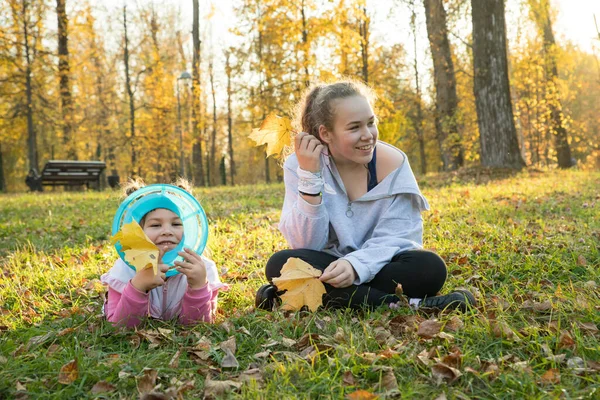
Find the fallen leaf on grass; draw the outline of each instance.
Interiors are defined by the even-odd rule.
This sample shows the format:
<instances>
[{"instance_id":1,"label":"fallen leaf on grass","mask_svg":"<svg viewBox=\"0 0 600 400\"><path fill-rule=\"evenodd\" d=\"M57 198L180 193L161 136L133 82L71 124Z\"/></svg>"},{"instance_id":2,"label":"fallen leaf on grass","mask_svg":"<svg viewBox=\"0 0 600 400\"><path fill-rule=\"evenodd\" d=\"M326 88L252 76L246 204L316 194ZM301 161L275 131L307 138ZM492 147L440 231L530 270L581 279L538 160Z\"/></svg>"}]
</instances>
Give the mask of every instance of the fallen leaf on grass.
<instances>
[{"instance_id":1,"label":"fallen leaf on grass","mask_svg":"<svg viewBox=\"0 0 600 400\"><path fill-rule=\"evenodd\" d=\"M204 398L215 398L223 395L231 391L241 388L242 384L241 382L236 382L231 380L219 381L211 379L210 375L207 375L204 385Z\"/></svg>"},{"instance_id":2,"label":"fallen leaf on grass","mask_svg":"<svg viewBox=\"0 0 600 400\"><path fill-rule=\"evenodd\" d=\"M432 366L432 376L436 379L436 383L439 385L444 381L451 383L457 379L463 374L457 369L449 366L442 363L437 363Z\"/></svg>"},{"instance_id":3,"label":"fallen leaf on grass","mask_svg":"<svg viewBox=\"0 0 600 400\"><path fill-rule=\"evenodd\" d=\"M114 391L116 388L115 386L105 381L98 381L92 388L90 393L95 394Z\"/></svg>"},{"instance_id":4,"label":"fallen leaf on grass","mask_svg":"<svg viewBox=\"0 0 600 400\"><path fill-rule=\"evenodd\" d=\"M237 348L235 336L232 336L228 338L228 340L221 342L219 346L224 352L227 348L228 349L232 352L231 353L235 354Z\"/></svg>"},{"instance_id":5,"label":"fallen leaf on grass","mask_svg":"<svg viewBox=\"0 0 600 400\"><path fill-rule=\"evenodd\" d=\"M383 345L387 343L390 338L394 339L391 333L391 332L384 328L380 327L379 327L375 329L375 339L379 345Z\"/></svg>"},{"instance_id":6,"label":"fallen leaf on grass","mask_svg":"<svg viewBox=\"0 0 600 400\"><path fill-rule=\"evenodd\" d=\"M365 390L359 390L354 392L347 395L346 394L346 399L349 400L373 400L378 399L378 396L372 393Z\"/></svg>"},{"instance_id":7,"label":"fallen leaf on grass","mask_svg":"<svg viewBox=\"0 0 600 400\"><path fill-rule=\"evenodd\" d=\"M400 315L393 318L390 322L389 326L391 331L396 335L400 335L412 333L417 331L419 326L425 319L421 316L417 315L413 315L409 316Z\"/></svg>"},{"instance_id":8,"label":"fallen leaf on grass","mask_svg":"<svg viewBox=\"0 0 600 400\"><path fill-rule=\"evenodd\" d=\"M346 340L345 337L346 336L344 331L342 327L337 327L336 330L336 332L333 337L336 342L341 343L345 343Z\"/></svg>"},{"instance_id":9,"label":"fallen leaf on grass","mask_svg":"<svg viewBox=\"0 0 600 400\"><path fill-rule=\"evenodd\" d=\"M313 312L317 310L322 304L322 297L326 292L324 285L318 278L323 273L299 258L289 258L282 268L280 277L273 279L273 284L280 290L287 290L281 297L283 310L299 310L305 305Z\"/></svg>"},{"instance_id":10,"label":"fallen leaf on grass","mask_svg":"<svg viewBox=\"0 0 600 400\"><path fill-rule=\"evenodd\" d=\"M442 358L441 362L444 364L454 368L458 369L461 367L462 363L462 354L460 350L456 348L454 351L447 355Z\"/></svg>"},{"instance_id":11,"label":"fallen leaf on grass","mask_svg":"<svg viewBox=\"0 0 600 400\"><path fill-rule=\"evenodd\" d=\"M308 333L304 335L297 341L296 347L300 350L315 343L316 343L320 342L320 338L318 334L308 334Z\"/></svg>"},{"instance_id":12,"label":"fallen leaf on grass","mask_svg":"<svg viewBox=\"0 0 600 400\"><path fill-rule=\"evenodd\" d=\"M417 333L417 335L421 337L426 339L430 339L440 332L442 325L439 321L434 319L432 320L427 320L422 322L419 326Z\"/></svg>"},{"instance_id":13,"label":"fallen leaf on grass","mask_svg":"<svg viewBox=\"0 0 600 400\"><path fill-rule=\"evenodd\" d=\"M254 357L257 358L267 358L271 353L270 349L265 351L261 352L255 354Z\"/></svg>"},{"instance_id":14,"label":"fallen leaf on grass","mask_svg":"<svg viewBox=\"0 0 600 400\"><path fill-rule=\"evenodd\" d=\"M493 320L495 321L490 321L490 327L493 335L497 338L512 339L517 340L518 338L510 327L506 322L502 321L497 321Z\"/></svg>"},{"instance_id":15,"label":"fallen leaf on grass","mask_svg":"<svg viewBox=\"0 0 600 400\"><path fill-rule=\"evenodd\" d=\"M224 350L226 354L226 355L221 361L221 367L227 369L235 369L239 368L239 364L237 360L232 352L229 348L225 348Z\"/></svg>"},{"instance_id":16,"label":"fallen leaf on grass","mask_svg":"<svg viewBox=\"0 0 600 400\"><path fill-rule=\"evenodd\" d=\"M490 380L494 380L499 377L500 373L500 370L497 364L493 363L485 363L483 372L482 376L487 376Z\"/></svg>"},{"instance_id":17,"label":"fallen leaf on grass","mask_svg":"<svg viewBox=\"0 0 600 400\"><path fill-rule=\"evenodd\" d=\"M599 333L599 330L595 323L591 322L581 323L583 322L578 322L578 324L577 324L582 331L595 335Z\"/></svg>"},{"instance_id":18,"label":"fallen leaf on grass","mask_svg":"<svg viewBox=\"0 0 600 400\"><path fill-rule=\"evenodd\" d=\"M548 370L540 377L542 383L549 384L556 384L560 383L560 374L558 370L553 368Z\"/></svg>"},{"instance_id":19,"label":"fallen leaf on grass","mask_svg":"<svg viewBox=\"0 0 600 400\"><path fill-rule=\"evenodd\" d=\"M424 350L417 354L417 359L423 363L423 365L428 366L431 364L432 360L436 354L438 350L434 347L429 350Z\"/></svg>"},{"instance_id":20,"label":"fallen leaf on grass","mask_svg":"<svg viewBox=\"0 0 600 400\"><path fill-rule=\"evenodd\" d=\"M58 382L62 384L70 384L75 381L78 377L78 363L76 358L61 367L59 374Z\"/></svg>"},{"instance_id":21,"label":"fallen leaf on grass","mask_svg":"<svg viewBox=\"0 0 600 400\"><path fill-rule=\"evenodd\" d=\"M181 352L182 351L178 349L171 359L168 365L169 365L170 368L177 369L179 366L179 359Z\"/></svg>"},{"instance_id":22,"label":"fallen leaf on grass","mask_svg":"<svg viewBox=\"0 0 600 400\"><path fill-rule=\"evenodd\" d=\"M154 369L144 368L143 372L143 376L137 379L137 386L138 392L142 395L149 393L153 390L156 385L156 381L158 374L157 370Z\"/></svg>"},{"instance_id":23,"label":"fallen leaf on grass","mask_svg":"<svg viewBox=\"0 0 600 400\"><path fill-rule=\"evenodd\" d=\"M589 280L591 281L586 281L584 284L584 288L589 289L596 289L598 285L597 284L595 281Z\"/></svg>"},{"instance_id":24,"label":"fallen leaf on grass","mask_svg":"<svg viewBox=\"0 0 600 400\"><path fill-rule=\"evenodd\" d=\"M383 359L387 359L391 358L395 355L401 354L400 353L396 351L389 348L387 348L387 349L379 353L378 356L379 357Z\"/></svg>"},{"instance_id":25,"label":"fallen leaf on grass","mask_svg":"<svg viewBox=\"0 0 600 400\"><path fill-rule=\"evenodd\" d=\"M559 339L558 348L574 348L576 344L572 337L568 331L562 331L560 336Z\"/></svg>"},{"instance_id":26,"label":"fallen leaf on grass","mask_svg":"<svg viewBox=\"0 0 600 400\"><path fill-rule=\"evenodd\" d=\"M16 383L16 391L27 391L26 387L20 382L18 380Z\"/></svg>"},{"instance_id":27,"label":"fallen leaf on grass","mask_svg":"<svg viewBox=\"0 0 600 400\"><path fill-rule=\"evenodd\" d=\"M267 348L276 346L280 344L278 341L272 340L260 346L266 348Z\"/></svg>"},{"instance_id":28,"label":"fallen leaf on grass","mask_svg":"<svg viewBox=\"0 0 600 400\"><path fill-rule=\"evenodd\" d=\"M76 330L73 328L66 328L58 332L57 336L64 336L68 334L72 333Z\"/></svg>"},{"instance_id":29,"label":"fallen leaf on grass","mask_svg":"<svg viewBox=\"0 0 600 400\"><path fill-rule=\"evenodd\" d=\"M261 384L265 381L264 380L261 370L257 368L252 368L254 369L250 369L243 372L239 375L238 380L245 383L253 381L258 382L256 383Z\"/></svg>"},{"instance_id":30,"label":"fallen leaf on grass","mask_svg":"<svg viewBox=\"0 0 600 400\"><path fill-rule=\"evenodd\" d=\"M579 255L577 259L577 265L581 266L585 266L587 265L587 261L585 257L583 255Z\"/></svg>"},{"instance_id":31,"label":"fallen leaf on grass","mask_svg":"<svg viewBox=\"0 0 600 400\"><path fill-rule=\"evenodd\" d=\"M380 381L377 387L377 391L385 391L387 392L399 389L398 388L398 383L392 368L385 368Z\"/></svg>"},{"instance_id":32,"label":"fallen leaf on grass","mask_svg":"<svg viewBox=\"0 0 600 400\"><path fill-rule=\"evenodd\" d=\"M464 323L459 317L455 315L456 316L452 316L450 320L448 321L444 327L444 329L449 331L452 332L456 332L463 328L464 327Z\"/></svg>"},{"instance_id":33,"label":"fallen leaf on grass","mask_svg":"<svg viewBox=\"0 0 600 400\"><path fill-rule=\"evenodd\" d=\"M291 121L287 118L277 116L275 113L270 113L260 126L260 128L253 129L251 134L248 137L255 142L257 146L265 144L267 145L266 151L267 157L274 154L276 155L280 154L285 146L291 144L291 136L292 128Z\"/></svg>"},{"instance_id":34,"label":"fallen leaf on grass","mask_svg":"<svg viewBox=\"0 0 600 400\"><path fill-rule=\"evenodd\" d=\"M287 347L292 347L296 345L298 343L294 340L289 338L285 338L285 336L282 340L282 344Z\"/></svg>"},{"instance_id":35,"label":"fallen leaf on grass","mask_svg":"<svg viewBox=\"0 0 600 400\"><path fill-rule=\"evenodd\" d=\"M49 356L50 356L62 349L63 348L59 345L55 343L52 343L48 348L46 355Z\"/></svg>"},{"instance_id":36,"label":"fallen leaf on grass","mask_svg":"<svg viewBox=\"0 0 600 400\"><path fill-rule=\"evenodd\" d=\"M51 338L53 337L53 332L49 332L43 335L34 336L30 338L24 350L24 351L28 351L37 346L43 344Z\"/></svg>"},{"instance_id":37,"label":"fallen leaf on grass","mask_svg":"<svg viewBox=\"0 0 600 400\"><path fill-rule=\"evenodd\" d=\"M354 376L350 370L347 371L346 370L342 376L342 381L345 386L355 386L356 384L356 380Z\"/></svg>"},{"instance_id":38,"label":"fallen leaf on grass","mask_svg":"<svg viewBox=\"0 0 600 400\"><path fill-rule=\"evenodd\" d=\"M547 313L551 311L552 311L553 307L551 302L547 300L548 301L540 302L534 302L530 300L526 300L521 306L521 308L526 310L530 310L541 313Z\"/></svg>"}]
</instances>

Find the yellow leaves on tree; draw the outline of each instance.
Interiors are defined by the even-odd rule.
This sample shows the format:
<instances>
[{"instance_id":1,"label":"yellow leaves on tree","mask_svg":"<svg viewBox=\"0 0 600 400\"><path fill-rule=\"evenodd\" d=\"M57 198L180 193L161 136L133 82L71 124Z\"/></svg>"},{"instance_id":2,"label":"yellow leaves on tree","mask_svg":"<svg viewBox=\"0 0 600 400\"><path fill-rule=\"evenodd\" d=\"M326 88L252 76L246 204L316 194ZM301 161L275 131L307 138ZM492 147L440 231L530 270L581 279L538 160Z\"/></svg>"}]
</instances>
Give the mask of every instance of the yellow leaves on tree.
<instances>
[{"instance_id":1,"label":"yellow leaves on tree","mask_svg":"<svg viewBox=\"0 0 600 400\"><path fill-rule=\"evenodd\" d=\"M279 155L285 146L291 144L291 134L293 130L291 122L288 118L278 116L274 113L270 113L262 123L260 128L255 128L249 136L249 138L256 142L257 146L267 144L266 153L267 153L267 157L274 154Z\"/></svg>"},{"instance_id":2,"label":"yellow leaves on tree","mask_svg":"<svg viewBox=\"0 0 600 400\"><path fill-rule=\"evenodd\" d=\"M316 311L322 304L322 297L326 292L324 285L318 278L323 273L319 270L314 268L304 261L298 258L289 258L281 271L281 276L273 279L273 283L280 290L288 290L281 297L283 303L281 309L288 310L298 310L305 305L312 311Z\"/></svg>"},{"instance_id":3,"label":"yellow leaves on tree","mask_svg":"<svg viewBox=\"0 0 600 400\"><path fill-rule=\"evenodd\" d=\"M149 268L153 268L155 276L158 272L158 267L159 249L147 236L138 223L134 219L131 223L123 225L120 231L111 238L111 243L114 244L120 242L123 251L125 255L125 260L136 268L136 272Z\"/></svg>"}]
</instances>

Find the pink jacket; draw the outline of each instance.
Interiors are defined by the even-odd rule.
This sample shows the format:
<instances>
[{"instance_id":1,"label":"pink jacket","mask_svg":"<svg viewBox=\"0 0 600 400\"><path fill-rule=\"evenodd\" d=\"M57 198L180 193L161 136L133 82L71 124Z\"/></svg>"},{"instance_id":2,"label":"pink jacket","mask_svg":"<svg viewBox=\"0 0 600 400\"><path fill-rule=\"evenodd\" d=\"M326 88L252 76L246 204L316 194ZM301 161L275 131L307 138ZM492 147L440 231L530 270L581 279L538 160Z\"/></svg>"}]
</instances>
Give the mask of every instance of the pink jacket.
<instances>
[{"instance_id":1,"label":"pink jacket","mask_svg":"<svg viewBox=\"0 0 600 400\"><path fill-rule=\"evenodd\" d=\"M202 257L207 267L207 285L197 289L188 288L186 275L180 274L175 275L167 279L164 285L151 290L147 293L141 292L132 286L130 281L135 275L135 271L125 264L121 259L117 260L112 268L106 274L102 275L101 280L108 288L108 298L104 308L104 313L109 321L121 326L132 327L137 326L144 317L150 316L157 319L168 320L177 316L180 323L189 324L200 321L212 322L217 308L218 291L225 286L219 279L215 264L212 260Z\"/></svg>"}]
</instances>

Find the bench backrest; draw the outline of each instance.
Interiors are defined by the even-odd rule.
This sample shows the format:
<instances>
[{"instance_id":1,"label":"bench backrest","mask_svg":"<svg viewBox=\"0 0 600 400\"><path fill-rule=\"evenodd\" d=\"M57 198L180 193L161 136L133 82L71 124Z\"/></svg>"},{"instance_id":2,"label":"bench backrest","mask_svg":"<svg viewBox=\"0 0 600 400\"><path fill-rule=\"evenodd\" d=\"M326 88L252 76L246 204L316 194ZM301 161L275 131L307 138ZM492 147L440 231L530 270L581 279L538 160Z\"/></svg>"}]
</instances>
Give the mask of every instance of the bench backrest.
<instances>
[{"instance_id":1,"label":"bench backrest","mask_svg":"<svg viewBox=\"0 0 600 400\"><path fill-rule=\"evenodd\" d=\"M90 181L98 181L101 173L107 167L104 161L76 161L54 160L49 160L45 165L41 175L42 182L53 182L60 185L61 183L67 184L75 182L83 183Z\"/></svg>"}]
</instances>

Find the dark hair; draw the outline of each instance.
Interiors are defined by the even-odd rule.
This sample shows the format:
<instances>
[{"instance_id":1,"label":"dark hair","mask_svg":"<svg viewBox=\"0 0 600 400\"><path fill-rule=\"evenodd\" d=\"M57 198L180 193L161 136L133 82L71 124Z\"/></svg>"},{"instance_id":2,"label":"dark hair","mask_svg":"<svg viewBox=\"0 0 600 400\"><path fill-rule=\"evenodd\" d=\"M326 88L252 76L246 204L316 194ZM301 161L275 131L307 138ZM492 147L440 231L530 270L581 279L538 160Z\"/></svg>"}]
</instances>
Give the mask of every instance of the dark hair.
<instances>
[{"instance_id":1,"label":"dark hair","mask_svg":"<svg viewBox=\"0 0 600 400\"><path fill-rule=\"evenodd\" d=\"M308 88L303 99L298 105L296 111L296 123L301 130L314 136L320 139L319 132L319 127L322 125L332 132L335 120L335 106L333 100L346 98L356 96L362 96L372 103L376 97L373 91L366 85L361 82L349 79L330 84L318 83Z\"/></svg>"}]
</instances>

